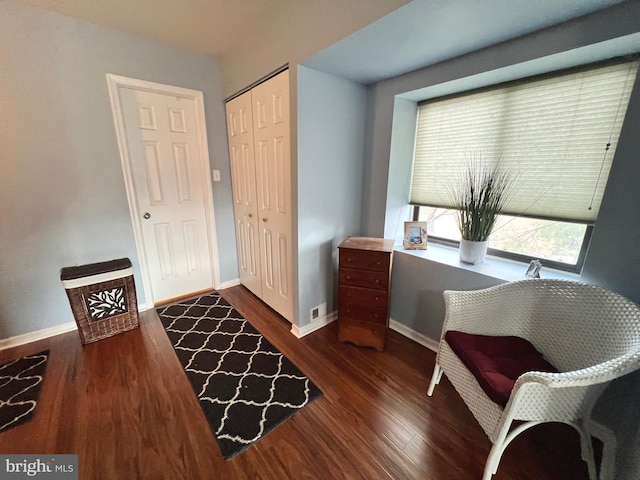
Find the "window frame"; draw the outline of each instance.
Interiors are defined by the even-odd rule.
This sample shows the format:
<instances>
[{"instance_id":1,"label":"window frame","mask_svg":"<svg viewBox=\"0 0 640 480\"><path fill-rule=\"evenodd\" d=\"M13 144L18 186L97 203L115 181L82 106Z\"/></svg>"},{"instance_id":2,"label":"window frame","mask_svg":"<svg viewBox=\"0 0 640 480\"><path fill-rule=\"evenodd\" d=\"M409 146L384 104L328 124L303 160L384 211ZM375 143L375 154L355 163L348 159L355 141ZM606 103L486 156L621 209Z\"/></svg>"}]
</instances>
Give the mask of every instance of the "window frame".
<instances>
[{"instance_id":1,"label":"window frame","mask_svg":"<svg viewBox=\"0 0 640 480\"><path fill-rule=\"evenodd\" d=\"M580 274L582 270L594 228L594 224L587 224L576 264L572 264L536 257L526 255L493 248L488 248L487 253L489 255L527 264L534 260L539 260L543 267L574 273ZM459 247L460 242L458 241L436 236L429 234L428 240L438 244L454 247ZM429 208L428 206L412 205L412 214L411 216L413 221L418 221L419 218L420 208ZM546 219L553 221L561 221L556 219ZM447 207L440 207L453 210Z\"/></svg>"}]
</instances>

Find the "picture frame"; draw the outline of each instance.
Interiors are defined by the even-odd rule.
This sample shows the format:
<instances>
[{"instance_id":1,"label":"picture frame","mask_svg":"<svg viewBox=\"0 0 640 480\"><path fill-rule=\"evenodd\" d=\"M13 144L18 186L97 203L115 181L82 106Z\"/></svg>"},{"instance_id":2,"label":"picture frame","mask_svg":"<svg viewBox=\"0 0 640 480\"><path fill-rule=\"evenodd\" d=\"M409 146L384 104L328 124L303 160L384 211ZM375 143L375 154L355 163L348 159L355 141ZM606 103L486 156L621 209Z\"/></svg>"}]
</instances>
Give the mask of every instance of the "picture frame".
<instances>
[{"instance_id":1,"label":"picture frame","mask_svg":"<svg viewBox=\"0 0 640 480\"><path fill-rule=\"evenodd\" d=\"M427 249L427 221L404 221L404 234L403 247L410 250Z\"/></svg>"}]
</instances>

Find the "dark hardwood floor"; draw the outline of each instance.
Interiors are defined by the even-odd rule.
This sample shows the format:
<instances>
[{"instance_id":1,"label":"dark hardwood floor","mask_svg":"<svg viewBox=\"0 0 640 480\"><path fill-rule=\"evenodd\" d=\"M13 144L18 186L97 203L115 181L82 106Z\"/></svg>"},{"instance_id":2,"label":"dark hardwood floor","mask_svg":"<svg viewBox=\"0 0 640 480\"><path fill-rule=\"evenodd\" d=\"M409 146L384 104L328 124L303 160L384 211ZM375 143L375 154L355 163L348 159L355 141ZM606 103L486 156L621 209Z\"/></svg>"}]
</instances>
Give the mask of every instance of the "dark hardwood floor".
<instances>
[{"instance_id":1,"label":"dark hardwood floor","mask_svg":"<svg viewBox=\"0 0 640 480\"><path fill-rule=\"evenodd\" d=\"M78 453L80 479L443 479L480 479L491 444L445 377L431 398L425 396L436 354L391 330L384 352L338 343L335 323L298 340L290 332L290 325L242 287L232 287L220 293L323 390L324 394L230 462L224 460L185 375L154 311L141 313L141 328L82 347L76 331L0 352L0 363L48 348L52 350L40 399L33 421L0 434L0 453ZM566 425L546 425L534 428L516 439L507 450L494 480L588 479L586 466L580 459L578 435Z\"/></svg>"}]
</instances>

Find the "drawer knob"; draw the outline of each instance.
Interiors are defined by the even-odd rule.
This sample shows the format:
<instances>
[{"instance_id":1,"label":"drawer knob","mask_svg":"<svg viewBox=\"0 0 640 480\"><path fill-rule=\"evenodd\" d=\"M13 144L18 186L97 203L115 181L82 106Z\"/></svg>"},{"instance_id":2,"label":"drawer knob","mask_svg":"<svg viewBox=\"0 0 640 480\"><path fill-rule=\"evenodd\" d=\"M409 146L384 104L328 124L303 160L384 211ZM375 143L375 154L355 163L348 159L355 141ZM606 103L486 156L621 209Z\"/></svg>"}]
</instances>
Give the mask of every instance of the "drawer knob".
<instances>
[{"instance_id":1,"label":"drawer knob","mask_svg":"<svg viewBox=\"0 0 640 480\"><path fill-rule=\"evenodd\" d=\"M379 297L377 296L375 296L374 300L377 301L379 301Z\"/></svg>"},{"instance_id":2,"label":"drawer knob","mask_svg":"<svg viewBox=\"0 0 640 480\"><path fill-rule=\"evenodd\" d=\"M375 281L376 284L379 284L380 282L379 278L378 280L377 278Z\"/></svg>"},{"instance_id":3,"label":"drawer knob","mask_svg":"<svg viewBox=\"0 0 640 480\"><path fill-rule=\"evenodd\" d=\"M349 256L347 259L347 262L351 262L352 260Z\"/></svg>"},{"instance_id":4,"label":"drawer knob","mask_svg":"<svg viewBox=\"0 0 640 480\"><path fill-rule=\"evenodd\" d=\"M347 280L350 280L351 278L350 274L349 276L348 274L346 277Z\"/></svg>"}]
</instances>

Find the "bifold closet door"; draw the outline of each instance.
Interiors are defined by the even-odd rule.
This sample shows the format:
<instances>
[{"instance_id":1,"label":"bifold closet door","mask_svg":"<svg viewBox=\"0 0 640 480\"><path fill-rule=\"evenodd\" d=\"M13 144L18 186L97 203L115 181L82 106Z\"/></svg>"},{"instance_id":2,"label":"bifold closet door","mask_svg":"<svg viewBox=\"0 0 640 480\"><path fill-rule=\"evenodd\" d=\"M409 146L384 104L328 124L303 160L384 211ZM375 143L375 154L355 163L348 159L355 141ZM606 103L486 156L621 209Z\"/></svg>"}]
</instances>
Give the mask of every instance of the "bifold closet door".
<instances>
[{"instance_id":1,"label":"bifold closet door","mask_svg":"<svg viewBox=\"0 0 640 480\"><path fill-rule=\"evenodd\" d=\"M292 273L291 159L290 154L289 77L288 71L284 71L227 103L228 131L232 173L240 281L265 302L289 321L293 320Z\"/></svg>"},{"instance_id":2,"label":"bifold closet door","mask_svg":"<svg viewBox=\"0 0 640 480\"><path fill-rule=\"evenodd\" d=\"M262 283L262 299L291 322L293 317L292 278L292 233L290 153L289 76L289 72L285 71L251 89L253 109L254 142L256 170L261 257Z\"/></svg>"},{"instance_id":3,"label":"bifold closet door","mask_svg":"<svg viewBox=\"0 0 640 480\"><path fill-rule=\"evenodd\" d=\"M238 262L240 282L256 295L262 299L262 285L259 241L257 196L256 191L256 172L254 151L251 92L246 93L229 101L226 106L228 123L228 135L231 169Z\"/></svg>"}]
</instances>

